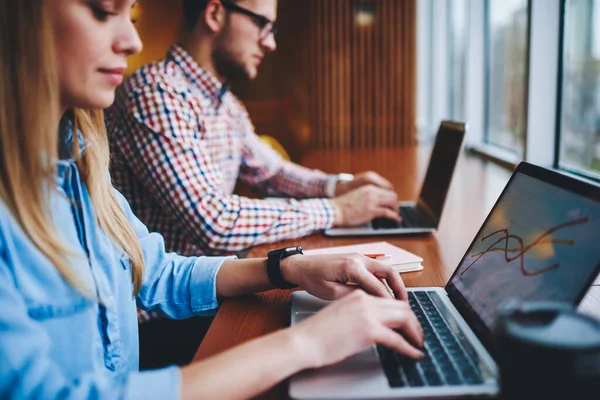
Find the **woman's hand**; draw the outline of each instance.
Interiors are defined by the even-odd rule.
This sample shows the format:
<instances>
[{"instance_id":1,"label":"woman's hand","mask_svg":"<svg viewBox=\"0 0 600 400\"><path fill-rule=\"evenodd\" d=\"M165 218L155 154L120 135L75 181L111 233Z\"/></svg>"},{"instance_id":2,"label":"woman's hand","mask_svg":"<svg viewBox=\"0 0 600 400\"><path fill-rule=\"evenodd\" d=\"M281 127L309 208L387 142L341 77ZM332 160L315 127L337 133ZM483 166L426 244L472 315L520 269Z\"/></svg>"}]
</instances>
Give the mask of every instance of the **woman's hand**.
<instances>
[{"instance_id":1,"label":"woman's hand","mask_svg":"<svg viewBox=\"0 0 600 400\"><path fill-rule=\"evenodd\" d=\"M319 312L296 325L290 328L291 332L299 342L303 351L304 364L312 368L316 368L335 363L364 350L375 344L383 345L411 358L420 358L424 355L419 349L423 347L423 333L416 317L407 302L371 296L362 291L357 290L340 300L332 303Z\"/></svg>"},{"instance_id":2,"label":"woman's hand","mask_svg":"<svg viewBox=\"0 0 600 400\"><path fill-rule=\"evenodd\" d=\"M335 255L301 255L289 257L282 260L281 269L284 278L290 282L297 284L308 292L325 300L334 300L342 297L360 288L366 292L375 296L391 299L407 300L407 293L399 273L392 268L380 262L358 254L339 254Z\"/></svg>"}]
</instances>

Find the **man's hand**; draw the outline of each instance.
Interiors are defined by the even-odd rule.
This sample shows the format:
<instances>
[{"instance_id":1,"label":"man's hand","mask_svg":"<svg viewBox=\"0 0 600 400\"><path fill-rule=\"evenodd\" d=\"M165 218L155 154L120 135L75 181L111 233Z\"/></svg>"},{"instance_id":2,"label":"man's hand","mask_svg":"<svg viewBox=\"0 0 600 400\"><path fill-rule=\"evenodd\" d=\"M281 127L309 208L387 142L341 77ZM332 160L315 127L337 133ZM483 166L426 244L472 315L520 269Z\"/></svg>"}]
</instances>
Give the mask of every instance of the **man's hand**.
<instances>
[{"instance_id":1,"label":"man's hand","mask_svg":"<svg viewBox=\"0 0 600 400\"><path fill-rule=\"evenodd\" d=\"M393 185L387 180L375 172L371 171L367 171L355 175L353 181L341 181L337 182L335 189L335 197L340 196L345 194L357 188L368 185L373 185L385 189L389 190L393 190Z\"/></svg>"},{"instance_id":2,"label":"man's hand","mask_svg":"<svg viewBox=\"0 0 600 400\"><path fill-rule=\"evenodd\" d=\"M398 201L396 192L370 184L362 186L332 200L335 210L334 226L351 226L363 224L377 217L385 217L397 221L401 220L398 211Z\"/></svg>"}]
</instances>

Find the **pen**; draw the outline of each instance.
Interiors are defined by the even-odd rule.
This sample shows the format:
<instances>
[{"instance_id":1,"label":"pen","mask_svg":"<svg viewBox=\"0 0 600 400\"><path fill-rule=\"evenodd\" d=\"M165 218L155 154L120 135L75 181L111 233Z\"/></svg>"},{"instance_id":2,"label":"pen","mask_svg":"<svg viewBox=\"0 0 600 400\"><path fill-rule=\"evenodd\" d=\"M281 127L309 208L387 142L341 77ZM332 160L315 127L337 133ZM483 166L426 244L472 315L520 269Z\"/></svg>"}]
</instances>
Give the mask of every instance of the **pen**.
<instances>
[{"instance_id":1,"label":"pen","mask_svg":"<svg viewBox=\"0 0 600 400\"><path fill-rule=\"evenodd\" d=\"M372 259L376 259L380 260L389 258L391 257L390 254L382 253L372 253L368 254L363 254L364 256Z\"/></svg>"}]
</instances>

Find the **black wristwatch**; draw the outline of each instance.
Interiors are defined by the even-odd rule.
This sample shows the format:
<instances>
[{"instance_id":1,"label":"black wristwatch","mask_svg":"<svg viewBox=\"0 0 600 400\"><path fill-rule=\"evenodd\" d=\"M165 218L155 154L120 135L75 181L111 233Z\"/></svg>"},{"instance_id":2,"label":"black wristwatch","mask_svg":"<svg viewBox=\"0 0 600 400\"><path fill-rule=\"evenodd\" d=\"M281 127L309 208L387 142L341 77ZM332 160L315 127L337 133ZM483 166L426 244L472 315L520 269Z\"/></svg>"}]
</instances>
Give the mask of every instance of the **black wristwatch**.
<instances>
[{"instance_id":1,"label":"black wristwatch","mask_svg":"<svg viewBox=\"0 0 600 400\"><path fill-rule=\"evenodd\" d=\"M295 246L271 251L268 253L267 264L267 274L272 284L276 287L282 289L288 289L295 288L298 286L291 283L284 279L281 272L280 263L281 260L287 257L298 254L303 254L301 246Z\"/></svg>"}]
</instances>

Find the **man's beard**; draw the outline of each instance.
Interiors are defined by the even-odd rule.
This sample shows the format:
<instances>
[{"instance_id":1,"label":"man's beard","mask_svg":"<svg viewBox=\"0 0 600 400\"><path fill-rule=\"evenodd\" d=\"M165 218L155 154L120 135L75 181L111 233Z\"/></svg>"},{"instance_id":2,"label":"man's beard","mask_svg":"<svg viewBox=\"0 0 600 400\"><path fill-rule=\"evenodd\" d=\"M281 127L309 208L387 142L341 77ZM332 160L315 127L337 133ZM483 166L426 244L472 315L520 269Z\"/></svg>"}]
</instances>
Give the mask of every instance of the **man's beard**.
<instances>
[{"instance_id":1,"label":"man's beard","mask_svg":"<svg viewBox=\"0 0 600 400\"><path fill-rule=\"evenodd\" d=\"M228 45L231 41L229 35L228 23L215 40L212 55L213 62L217 73L228 81L231 80L248 80L252 78L245 66L238 60L233 52L229 49Z\"/></svg>"}]
</instances>

